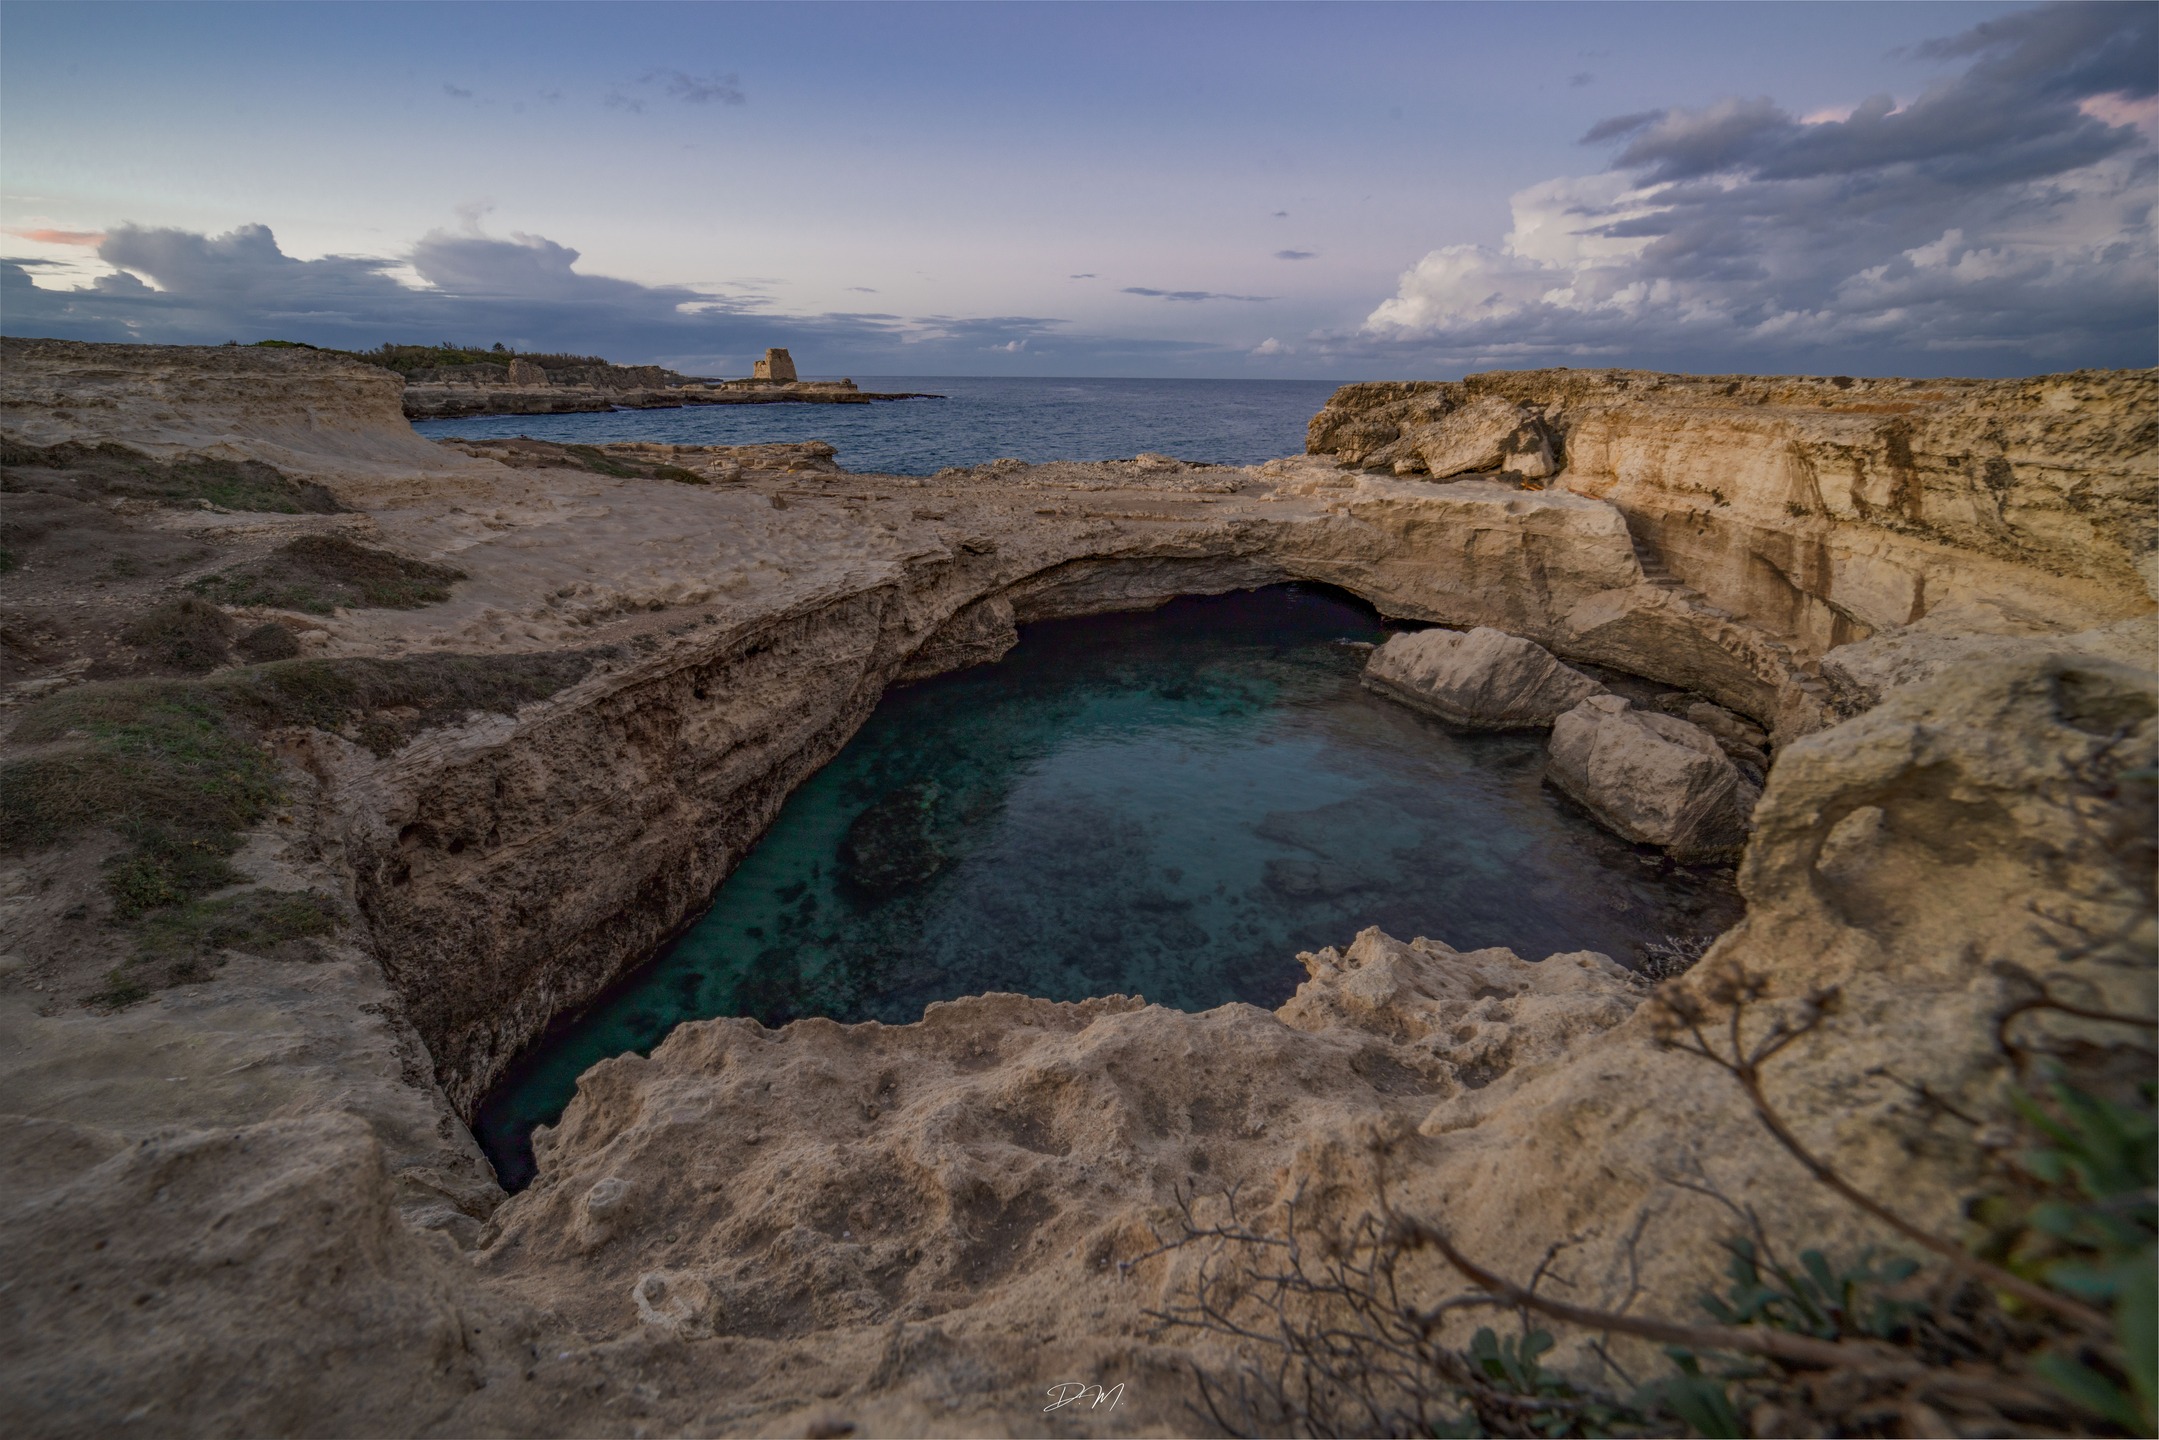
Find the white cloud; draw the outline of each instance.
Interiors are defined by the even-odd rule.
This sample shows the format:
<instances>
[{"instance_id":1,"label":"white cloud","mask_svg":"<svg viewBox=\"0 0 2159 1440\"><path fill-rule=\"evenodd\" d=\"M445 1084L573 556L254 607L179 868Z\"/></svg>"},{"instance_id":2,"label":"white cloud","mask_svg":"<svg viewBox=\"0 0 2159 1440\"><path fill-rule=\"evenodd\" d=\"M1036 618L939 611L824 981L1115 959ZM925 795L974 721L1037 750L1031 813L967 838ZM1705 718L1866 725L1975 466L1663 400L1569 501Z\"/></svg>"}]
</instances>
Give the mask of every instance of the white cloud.
<instances>
[{"instance_id":1,"label":"white cloud","mask_svg":"<svg viewBox=\"0 0 2159 1440\"><path fill-rule=\"evenodd\" d=\"M1794 119L1764 98L1622 116L1594 128L1589 139L1624 142L1613 170L1547 180L1512 197L1512 228L1498 247L1459 245L1433 250L1401 276L1396 294L1370 311L1361 332L1366 342L1461 358L1564 361L1574 357L1762 368L1816 361L1866 369L1856 356L2022 352L2033 369L2059 364L2149 365L2157 357L2152 297L2159 275L2152 220L2159 201L2159 157L2140 125L2159 81L2147 62L2122 60L2154 38L2153 7L2060 6L2014 14L1937 45L1933 53L1977 56L1967 71L1903 107L1880 95L1845 112Z\"/></svg>"}]
</instances>

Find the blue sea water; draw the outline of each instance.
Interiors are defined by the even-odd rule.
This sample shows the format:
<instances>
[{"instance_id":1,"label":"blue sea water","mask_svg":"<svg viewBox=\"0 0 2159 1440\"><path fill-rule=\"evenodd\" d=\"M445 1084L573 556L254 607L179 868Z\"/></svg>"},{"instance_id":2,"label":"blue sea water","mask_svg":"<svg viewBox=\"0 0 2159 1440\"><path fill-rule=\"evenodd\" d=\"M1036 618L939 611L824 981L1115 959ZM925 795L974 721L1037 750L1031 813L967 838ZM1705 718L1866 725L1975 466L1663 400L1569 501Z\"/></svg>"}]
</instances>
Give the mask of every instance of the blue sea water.
<instances>
[{"instance_id":1,"label":"blue sea water","mask_svg":"<svg viewBox=\"0 0 2159 1440\"><path fill-rule=\"evenodd\" d=\"M1232 1001L1278 1006L1302 978L1297 951L1347 943L1367 924L1468 948L1504 944L1526 957L1593 948L1632 964L1646 941L1722 930L1740 909L1727 871L1685 869L1607 835L1544 784L1541 734L1464 734L1361 688L1366 648L1388 632L1370 608L1326 587L1287 586L1181 601L1149 613L1087 617L1030 625L1005 661L894 689L842 754L802 786L705 912L671 946L587 1011L553 1030L483 1103L476 1130L506 1186L531 1177L530 1129L557 1119L585 1068L616 1053L648 1052L684 1019L746 1014L772 1026L803 1016L910 1023L928 1002L993 990L1072 1000L1121 991L1192 1011Z\"/></svg>"},{"instance_id":2,"label":"blue sea water","mask_svg":"<svg viewBox=\"0 0 2159 1440\"><path fill-rule=\"evenodd\" d=\"M1336 388L1331 382L1256 380L1151 380L943 377L853 377L864 390L933 392L945 398L853 405L740 405L544 416L500 416L416 422L415 429L430 438L523 436L572 444L629 440L719 446L819 439L835 445L840 465L857 472L920 475L1008 456L1030 461L1117 459L1151 451L1209 463L1247 465L1303 451L1306 424Z\"/></svg>"}]
</instances>

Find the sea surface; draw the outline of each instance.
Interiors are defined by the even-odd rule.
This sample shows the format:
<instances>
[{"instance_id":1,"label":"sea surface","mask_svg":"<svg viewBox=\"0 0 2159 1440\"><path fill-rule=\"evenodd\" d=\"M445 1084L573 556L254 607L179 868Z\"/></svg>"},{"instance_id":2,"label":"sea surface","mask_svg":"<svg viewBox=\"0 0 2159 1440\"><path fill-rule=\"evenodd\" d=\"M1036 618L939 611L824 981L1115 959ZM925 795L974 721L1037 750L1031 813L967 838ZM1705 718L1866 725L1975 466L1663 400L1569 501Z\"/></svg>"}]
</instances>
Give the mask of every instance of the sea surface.
<instances>
[{"instance_id":1,"label":"sea surface","mask_svg":"<svg viewBox=\"0 0 2159 1440\"><path fill-rule=\"evenodd\" d=\"M821 440L835 445L839 465L856 472L919 475L1011 456L1032 462L1117 459L1153 451L1204 463L1248 465L1304 451L1306 424L1337 387L1330 382L1255 380L1160 380L857 376L862 390L933 392L945 398L848 405L799 404L705 406L545 416L501 416L415 422L415 429L429 438L522 436L560 442L646 441L677 444L724 445Z\"/></svg>"},{"instance_id":2,"label":"sea surface","mask_svg":"<svg viewBox=\"0 0 2159 1440\"><path fill-rule=\"evenodd\" d=\"M1304 977L1296 953L1349 942L1366 925L1468 948L1505 945L1527 958L1593 948L1633 965L1644 942L1718 932L1740 912L1729 870L1688 869L1608 835L1543 783L1543 734L1466 734L1361 688L1360 669L1389 630L1372 610L1338 590L1298 585L1174 602L1156 611L1032 624L1006 660L893 689L848 747L790 797L774 825L685 934L580 1017L557 1025L481 1107L477 1134L508 1187L531 1178L530 1129L558 1118L584 1069L613 1054L650 1051L682 1020L740 1014L775 1026L805 1016L911 1023L928 1002L994 990L1070 1000L1120 992L1193 1011L1232 1001L1278 1006Z\"/></svg>"}]
</instances>

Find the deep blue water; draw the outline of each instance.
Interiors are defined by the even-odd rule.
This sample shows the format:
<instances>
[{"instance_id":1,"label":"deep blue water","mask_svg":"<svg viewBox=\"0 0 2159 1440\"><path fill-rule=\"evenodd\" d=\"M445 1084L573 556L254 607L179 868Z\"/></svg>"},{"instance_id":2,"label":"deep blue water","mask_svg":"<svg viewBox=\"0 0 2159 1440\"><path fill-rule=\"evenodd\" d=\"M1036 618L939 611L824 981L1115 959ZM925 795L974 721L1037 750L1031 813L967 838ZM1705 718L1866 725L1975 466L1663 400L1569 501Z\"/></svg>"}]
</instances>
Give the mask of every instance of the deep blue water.
<instances>
[{"instance_id":1,"label":"deep blue water","mask_svg":"<svg viewBox=\"0 0 2159 1440\"><path fill-rule=\"evenodd\" d=\"M1370 608L1324 587L1287 587L1175 602L1153 613L1088 617L1031 625L1006 661L894 689L842 754L800 788L703 915L669 948L580 1018L557 1027L482 1105L477 1132L507 1186L530 1178L530 1128L557 1119L582 1071L604 1057L652 1048L683 1019L746 1014L773 1026L803 1016L910 1023L929 1001L999 990L1070 1000L1123 991L1192 1011L1236 1000L1274 1007L1303 978L1296 952L1349 941L1366 924L1467 948L1504 944L1529 958L1589 947L1633 964L1644 941L1723 929L1740 908L1727 871L1685 871L1606 834L1542 784L1544 736L1463 734L1361 688L1364 647L1388 633Z\"/></svg>"},{"instance_id":2,"label":"deep blue water","mask_svg":"<svg viewBox=\"0 0 2159 1440\"><path fill-rule=\"evenodd\" d=\"M731 445L819 439L836 446L838 463L851 471L919 475L1008 456L1032 461L1121 459L1152 451L1194 461L1246 465L1303 451L1306 424L1336 388L1331 382L1252 380L1158 380L857 376L863 390L933 392L947 398L852 405L774 404L544 416L504 416L416 422L415 429L430 438L523 436L561 442L651 441L663 443Z\"/></svg>"}]
</instances>

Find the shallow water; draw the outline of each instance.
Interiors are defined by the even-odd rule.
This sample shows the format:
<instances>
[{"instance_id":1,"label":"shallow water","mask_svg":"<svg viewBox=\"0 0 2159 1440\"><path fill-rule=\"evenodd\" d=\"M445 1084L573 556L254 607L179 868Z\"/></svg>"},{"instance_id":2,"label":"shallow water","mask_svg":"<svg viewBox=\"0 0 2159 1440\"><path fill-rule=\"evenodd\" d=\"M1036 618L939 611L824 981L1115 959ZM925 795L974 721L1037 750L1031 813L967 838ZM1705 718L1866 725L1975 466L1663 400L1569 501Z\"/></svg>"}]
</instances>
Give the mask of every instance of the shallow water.
<instances>
[{"instance_id":1,"label":"shallow water","mask_svg":"<svg viewBox=\"0 0 2159 1440\"><path fill-rule=\"evenodd\" d=\"M1258 380L1143 380L952 377L854 377L865 391L936 392L945 398L841 406L799 403L420 421L414 427L429 438L522 436L567 443L623 441L728 445L821 439L838 447L838 463L853 472L921 475L1009 456L1031 461L1116 459L1153 451L1216 464L1248 465L1304 450L1306 424L1336 388L1329 382Z\"/></svg>"},{"instance_id":2,"label":"shallow water","mask_svg":"<svg viewBox=\"0 0 2159 1440\"><path fill-rule=\"evenodd\" d=\"M933 1000L1004 990L1066 1000L1123 992L1192 1011L1232 1001L1278 1006L1303 978L1296 952L1349 941L1366 924L1467 948L1505 944L1526 957L1594 948L1632 965L1642 942L1723 929L1740 911L1727 871L1684 870L1605 834L1542 783L1543 735L1466 735L1361 688L1364 647L1388 633L1371 610L1333 590L1285 586L1219 597L1182 599L1151 613L1092 617L1031 625L1006 661L895 689L838 757L801 787L703 915L669 948L576 1021L556 1027L482 1105L477 1132L506 1186L530 1179L530 1128L557 1119L585 1068L610 1055L651 1049L684 1019L746 1014L773 1026L803 1016L909 1023Z\"/></svg>"}]
</instances>

